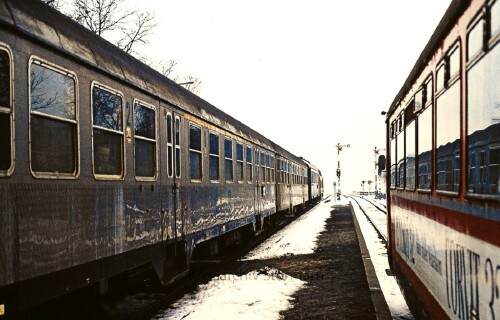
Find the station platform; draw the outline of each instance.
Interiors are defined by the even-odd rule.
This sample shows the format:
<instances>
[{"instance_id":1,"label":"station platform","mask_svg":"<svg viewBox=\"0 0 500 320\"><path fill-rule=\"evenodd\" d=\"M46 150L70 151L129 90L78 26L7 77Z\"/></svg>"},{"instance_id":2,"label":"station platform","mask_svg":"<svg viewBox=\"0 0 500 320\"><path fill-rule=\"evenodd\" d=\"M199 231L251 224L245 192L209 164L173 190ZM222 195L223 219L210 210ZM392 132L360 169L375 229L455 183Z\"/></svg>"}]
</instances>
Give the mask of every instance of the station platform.
<instances>
[{"instance_id":1,"label":"station platform","mask_svg":"<svg viewBox=\"0 0 500 320\"><path fill-rule=\"evenodd\" d=\"M334 205L332 201L330 216L326 221L325 230L319 235L316 249L310 254L290 256L285 259L267 260L268 264L308 283L294 294L293 307L280 313L286 319L391 319L391 314L381 290L362 234L353 213L350 205Z\"/></svg>"}]
</instances>

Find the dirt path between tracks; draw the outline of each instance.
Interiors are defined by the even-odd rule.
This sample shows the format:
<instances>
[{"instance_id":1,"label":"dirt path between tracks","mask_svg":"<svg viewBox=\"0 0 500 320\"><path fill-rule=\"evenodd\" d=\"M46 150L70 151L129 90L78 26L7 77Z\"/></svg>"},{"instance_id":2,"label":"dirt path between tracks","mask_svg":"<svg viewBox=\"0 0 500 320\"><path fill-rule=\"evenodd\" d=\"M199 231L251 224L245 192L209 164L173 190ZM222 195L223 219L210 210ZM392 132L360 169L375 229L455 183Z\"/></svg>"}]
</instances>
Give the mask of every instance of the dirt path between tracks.
<instances>
[{"instance_id":1,"label":"dirt path between tracks","mask_svg":"<svg viewBox=\"0 0 500 320\"><path fill-rule=\"evenodd\" d=\"M306 286L294 294L294 307L281 313L286 319L375 319L375 313L366 277L352 215L349 206L332 207L331 215L326 222L326 230L319 235L316 249L314 253L305 255L289 256L263 261L267 265L280 270L289 275L307 282Z\"/></svg>"}]
</instances>

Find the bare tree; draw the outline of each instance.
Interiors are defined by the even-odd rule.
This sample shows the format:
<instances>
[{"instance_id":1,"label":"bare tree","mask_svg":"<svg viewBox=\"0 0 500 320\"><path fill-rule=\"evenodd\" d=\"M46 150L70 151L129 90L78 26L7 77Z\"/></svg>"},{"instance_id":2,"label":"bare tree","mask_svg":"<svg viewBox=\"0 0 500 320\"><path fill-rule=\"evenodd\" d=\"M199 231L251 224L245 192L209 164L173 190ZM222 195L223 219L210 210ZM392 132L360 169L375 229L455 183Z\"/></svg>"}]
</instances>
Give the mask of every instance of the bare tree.
<instances>
[{"instance_id":1,"label":"bare tree","mask_svg":"<svg viewBox=\"0 0 500 320\"><path fill-rule=\"evenodd\" d=\"M192 76L186 76L181 79L177 77L173 79L176 83L183 85L183 87L190 91L194 93L196 93L200 90L202 82L199 78Z\"/></svg>"},{"instance_id":2,"label":"bare tree","mask_svg":"<svg viewBox=\"0 0 500 320\"><path fill-rule=\"evenodd\" d=\"M149 12L131 11L122 10L124 0L73 0L73 10L72 17L78 22L100 36L112 41L112 36L119 38L114 41L117 46L128 53L136 53L135 48L137 44L148 44L147 38L152 32L156 24L153 14Z\"/></svg>"},{"instance_id":3,"label":"bare tree","mask_svg":"<svg viewBox=\"0 0 500 320\"><path fill-rule=\"evenodd\" d=\"M42 2L43 2L54 8L58 10L60 10L60 5L58 0L42 0Z\"/></svg>"}]
</instances>

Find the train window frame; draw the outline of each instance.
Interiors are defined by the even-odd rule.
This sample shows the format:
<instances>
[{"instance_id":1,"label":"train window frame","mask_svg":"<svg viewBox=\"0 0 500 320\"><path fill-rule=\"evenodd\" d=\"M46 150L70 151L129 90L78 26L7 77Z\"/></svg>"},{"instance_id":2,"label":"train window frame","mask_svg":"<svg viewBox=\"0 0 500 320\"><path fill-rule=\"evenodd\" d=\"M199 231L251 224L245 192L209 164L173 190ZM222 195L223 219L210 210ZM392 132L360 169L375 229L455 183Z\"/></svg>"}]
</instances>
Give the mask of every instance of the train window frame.
<instances>
[{"instance_id":1,"label":"train window frame","mask_svg":"<svg viewBox=\"0 0 500 320\"><path fill-rule=\"evenodd\" d=\"M200 183L203 179L204 166L203 165L203 130L202 126L194 122L189 121L188 126L188 144L189 162L188 166L189 170L189 177L191 182ZM192 155L199 156L198 163L199 167L197 171L198 171L199 176L193 177L193 171ZM193 138L192 129L199 129L199 141L193 141L192 138ZM199 144L199 149L195 149L193 144Z\"/></svg>"},{"instance_id":2,"label":"train window frame","mask_svg":"<svg viewBox=\"0 0 500 320\"><path fill-rule=\"evenodd\" d=\"M28 62L28 90L29 124L29 155L30 171L33 177L44 179L60 179L73 180L78 179L81 171L80 140L80 125L79 121L80 117L79 112L79 81L76 73L64 67L48 61L36 55L32 55ZM67 124L70 123L75 126L75 134L73 143L74 149L74 170L72 173L68 173L37 171L33 169L33 141L32 137L33 125L33 116L40 117L53 121L59 121ZM75 111L74 120L68 119L32 110L32 87L31 78L32 68L34 64L64 76L72 78L74 85L74 99Z\"/></svg>"},{"instance_id":3,"label":"train window frame","mask_svg":"<svg viewBox=\"0 0 500 320\"><path fill-rule=\"evenodd\" d=\"M94 80L91 85L91 108L90 108L92 123L92 168L95 180L123 180L125 176L126 164L126 156L125 127L124 114L125 116L124 96L122 92L100 83ZM122 166L120 175L101 174L95 172L95 151L96 153L94 142L95 142L94 131L95 129L121 135L122 140L121 145L122 148L120 157L121 159L121 166ZM122 110L121 122L122 132L105 128L94 124L94 88L98 88L102 90L120 97L121 100Z\"/></svg>"},{"instance_id":4,"label":"train window frame","mask_svg":"<svg viewBox=\"0 0 500 320\"><path fill-rule=\"evenodd\" d=\"M0 104L0 114L7 114L10 129L9 136L9 145L5 149L10 149L10 159L8 159L9 165L6 170L0 170L0 177L8 177L12 175L15 169L15 140L14 138L15 116L14 99L13 101L14 93L14 63L12 51L8 45L0 43L0 50L7 54L9 68L7 77L8 89L7 106Z\"/></svg>"},{"instance_id":5,"label":"train window frame","mask_svg":"<svg viewBox=\"0 0 500 320\"><path fill-rule=\"evenodd\" d=\"M466 59L467 65L469 65L480 58L485 50L485 46L487 42L486 37L487 24L487 20L484 14L483 10L481 10L477 17L474 19L467 29L466 38ZM474 47L473 51L471 51L471 43L477 43ZM472 36L474 41L471 41L471 36Z\"/></svg>"},{"instance_id":6,"label":"train window frame","mask_svg":"<svg viewBox=\"0 0 500 320\"><path fill-rule=\"evenodd\" d=\"M224 181L227 183L233 183L234 181L234 149L234 145L233 141L234 140L229 137L225 136L224 139ZM229 142L231 146L230 150L227 147L227 142ZM232 153L230 155L228 158L228 150ZM228 168L228 164L230 164L230 170L229 172L227 168ZM230 171L230 178L229 180L227 176Z\"/></svg>"},{"instance_id":7,"label":"train window frame","mask_svg":"<svg viewBox=\"0 0 500 320\"><path fill-rule=\"evenodd\" d=\"M172 179L174 175L174 120L172 112L167 111L165 120L166 124L166 137L167 155L167 177Z\"/></svg>"},{"instance_id":8,"label":"train window frame","mask_svg":"<svg viewBox=\"0 0 500 320\"><path fill-rule=\"evenodd\" d=\"M156 181L158 177L158 135L157 112L157 108L153 105L138 99L134 99L133 104L133 133L134 141L133 145L134 153L134 174L136 181ZM153 176L142 176L137 174L137 159L136 155L137 149L137 139L154 143L154 150L153 154L154 158L153 162L154 166L153 172ZM149 138L141 136L136 134L136 117L135 113L138 105L153 110L154 114L154 132L155 136L154 139Z\"/></svg>"},{"instance_id":9,"label":"train window frame","mask_svg":"<svg viewBox=\"0 0 500 320\"><path fill-rule=\"evenodd\" d=\"M397 155L396 164L396 178L395 185L396 189L401 190L405 189L406 176L405 141L405 128L403 124L404 122L404 110L402 110L397 117L396 122L397 120L396 142L396 157ZM402 173L402 177L400 173L401 168L401 164L403 166ZM401 144L403 149L399 150ZM400 150L402 155L400 160Z\"/></svg>"},{"instance_id":10,"label":"train window frame","mask_svg":"<svg viewBox=\"0 0 500 320\"><path fill-rule=\"evenodd\" d=\"M275 183L276 179L275 170L275 155L273 154L270 155L271 167L271 183Z\"/></svg>"},{"instance_id":11,"label":"train window frame","mask_svg":"<svg viewBox=\"0 0 500 320\"><path fill-rule=\"evenodd\" d=\"M220 134L214 131L209 131L209 144L208 148L209 152L209 179L211 183L220 183L221 170L220 169L220 153L221 147L220 138ZM212 170L211 161L212 159L216 160L217 164L216 169L217 167L216 174L216 179L212 179ZM218 153L213 153L214 149L212 149L212 137L215 137L217 142L217 147L215 148L217 152Z\"/></svg>"},{"instance_id":12,"label":"train window frame","mask_svg":"<svg viewBox=\"0 0 500 320\"><path fill-rule=\"evenodd\" d=\"M251 184L253 181L253 153L252 146L248 145L247 144L245 148L246 156L245 160L246 164L246 177L247 183ZM250 155L250 161L249 161L248 157L249 159L248 155Z\"/></svg>"},{"instance_id":13,"label":"train window frame","mask_svg":"<svg viewBox=\"0 0 500 320\"><path fill-rule=\"evenodd\" d=\"M244 182L245 178L244 171L245 165L244 156L244 151L243 143L239 142L240 141L235 141L236 143L235 147L236 159L236 181L240 184ZM240 150L241 152L241 158L240 155ZM238 149L240 148L241 150Z\"/></svg>"},{"instance_id":14,"label":"train window frame","mask_svg":"<svg viewBox=\"0 0 500 320\"><path fill-rule=\"evenodd\" d=\"M174 120L173 132L174 152L174 161L175 165L174 169L175 179L181 179L182 177L182 165L181 133L181 128L182 124L180 115L175 115Z\"/></svg>"}]
</instances>

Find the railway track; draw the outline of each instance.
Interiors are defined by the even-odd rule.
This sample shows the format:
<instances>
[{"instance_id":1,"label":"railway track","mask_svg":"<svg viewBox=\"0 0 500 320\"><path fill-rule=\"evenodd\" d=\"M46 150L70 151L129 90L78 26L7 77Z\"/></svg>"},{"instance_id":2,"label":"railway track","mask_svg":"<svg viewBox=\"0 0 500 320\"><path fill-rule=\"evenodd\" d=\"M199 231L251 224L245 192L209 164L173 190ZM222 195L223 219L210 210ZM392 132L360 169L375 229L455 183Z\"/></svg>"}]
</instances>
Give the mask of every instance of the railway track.
<instances>
[{"instance_id":1,"label":"railway track","mask_svg":"<svg viewBox=\"0 0 500 320\"><path fill-rule=\"evenodd\" d=\"M383 205L370 200L363 197L354 196L349 197L356 203L372 225L383 240L387 245L387 213L385 208L383 208Z\"/></svg>"}]
</instances>

